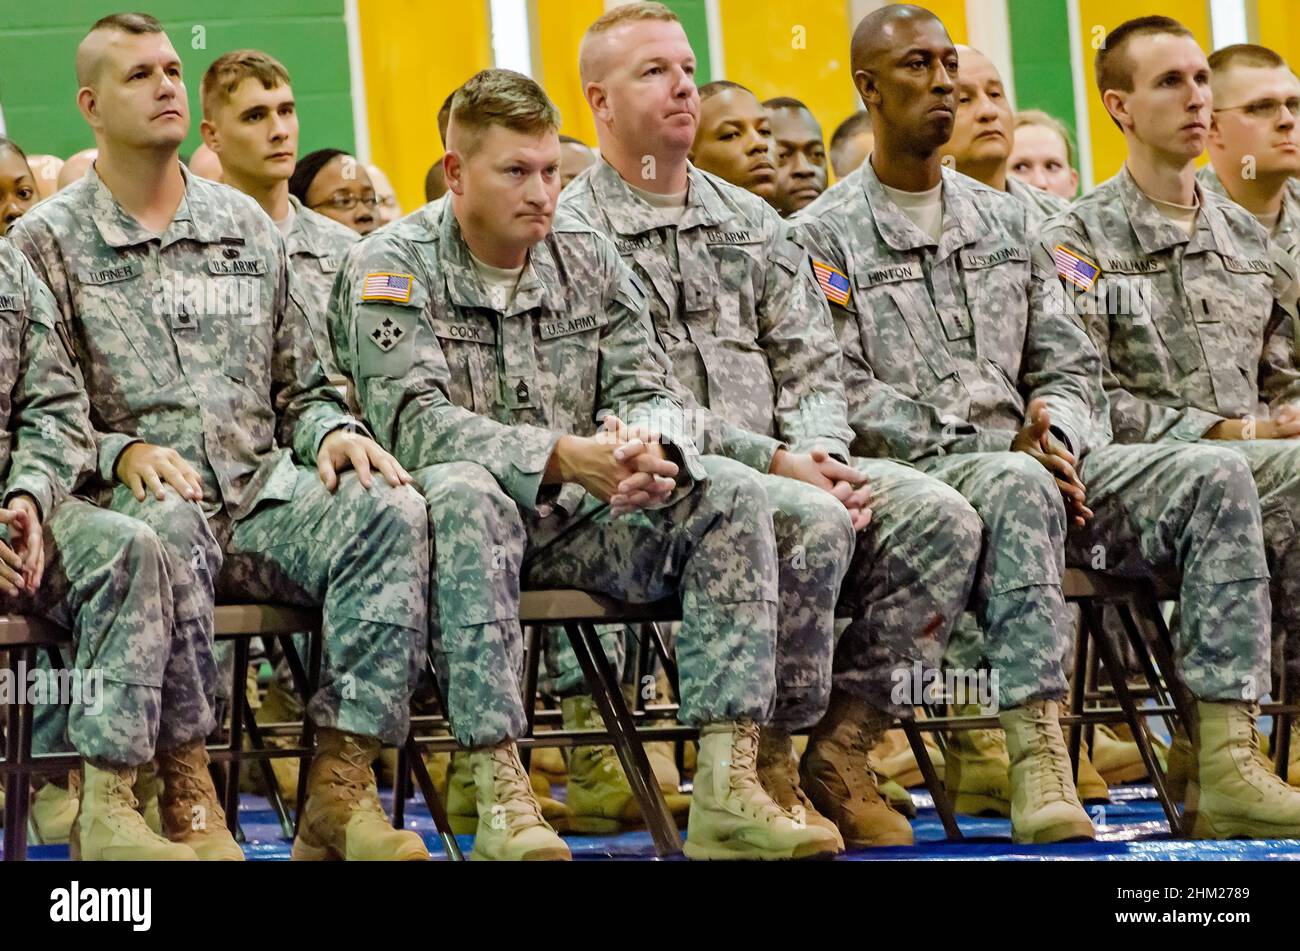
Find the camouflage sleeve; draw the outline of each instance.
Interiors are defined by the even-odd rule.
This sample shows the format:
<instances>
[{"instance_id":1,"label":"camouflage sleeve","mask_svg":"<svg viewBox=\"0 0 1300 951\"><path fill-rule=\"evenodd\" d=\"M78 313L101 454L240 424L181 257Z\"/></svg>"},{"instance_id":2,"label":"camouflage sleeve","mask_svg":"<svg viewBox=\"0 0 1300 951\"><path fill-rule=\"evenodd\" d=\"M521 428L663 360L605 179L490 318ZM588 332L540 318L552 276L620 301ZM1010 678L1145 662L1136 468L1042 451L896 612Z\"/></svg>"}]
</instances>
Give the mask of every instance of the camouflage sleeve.
<instances>
[{"instance_id":1,"label":"camouflage sleeve","mask_svg":"<svg viewBox=\"0 0 1300 951\"><path fill-rule=\"evenodd\" d=\"M46 221L35 225L33 216L24 216L10 228L5 237L25 254L39 281L52 293L61 322L57 325L65 331L75 316L67 269L58 248L58 244ZM128 446L143 441L138 436L122 433L102 430L96 427L93 431L97 469L101 478L110 485L117 480L115 472L117 459ZM94 425L93 407L90 417Z\"/></svg>"},{"instance_id":2,"label":"camouflage sleeve","mask_svg":"<svg viewBox=\"0 0 1300 951\"><path fill-rule=\"evenodd\" d=\"M656 340L650 322L648 296L644 287L610 244L601 241L608 251L606 271L611 292L606 301L608 323L600 340L599 405L601 414L613 413L626 423L640 425L661 436L663 443L677 450L682 469L689 478L679 478L679 490L691 481L703 479L705 474L679 398L673 395L672 373L668 358Z\"/></svg>"},{"instance_id":3,"label":"camouflage sleeve","mask_svg":"<svg viewBox=\"0 0 1300 951\"><path fill-rule=\"evenodd\" d=\"M1082 324L1100 359L1102 385L1107 398L1109 423L1106 429L1116 434L1123 442L1156 442L1164 440L1198 441L1223 418L1191 406L1182 408L1167 406L1143 399L1122 386L1114 374L1110 359L1110 317L1103 307L1088 306L1089 297L1079 297L1076 289L1059 275L1049 294L1046 284L1039 289L1045 298L1040 306L1066 311ZM1034 249L1035 268L1050 275L1058 273L1051 249L1062 245L1093 261L1097 259L1090 242L1058 218L1045 224ZM1097 425L1104 425L1106 420L1099 420Z\"/></svg>"},{"instance_id":4,"label":"camouflage sleeve","mask_svg":"<svg viewBox=\"0 0 1300 951\"><path fill-rule=\"evenodd\" d=\"M1028 322L1022 366L1022 383L1027 390L1026 401L1044 400L1050 412L1053 428L1077 458L1109 443L1109 407L1103 386L1101 357L1085 329L1066 301L1050 254L1044 259L1045 250L1041 245L1035 250L1031 268Z\"/></svg>"},{"instance_id":5,"label":"camouflage sleeve","mask_svg":"<svg viewBox=\"0 0 1300 951\"><path fill-rule=\"evenodd\" d=\"M381 443L409 470L449 462L475 462L487 468L516 503L530 511L536 509L545 468L562 434L530 425L505 425L452 402L449 367L434 330L429 294L434 293L415 254L394 240L376 238L356 245L336 278L327 315L341 371L353 380L365 420ZM365 300L364 277L372 271L411 277L410 294L404 302Z\"/></svg>"},{"instance_id":6,"label":"camouflage sleeve","mask_svg":"<svg viewBox=\"0 0 1300 951\"><path fill-rule=\"evenodd\" d=\"M330 432L345 427L360 429L360 423L349 414L343 397L329 382L321 356L318 352L308 316L302 308L303 295L295 289L295 280L282 240L277 232L280 279L274 311L275 320L272 365L272 397L277 419L277 440L281 446L292 447L300 464L314 468L321 443Z\"/></svg>"},{"instance_id":7,"label":"camouflage sleeve","mask_svg":"<svg viewBox=\"0 0 1300 951\"><path fill-rule=\"evenodd\" d=\"M969 422L944 414L931 404L907 396L875 375L859 321L871 321L871 314L858 314L856 297L851 294L844 302L830 301L830 310L842 358L841 369L844 390L848 397L848 421L854 435L854 454L870 457L888 457L911 462L937 454L955 452L1007 451L1015 433L983 429ZM847 257L834 230L811 218L801 223L799 230L804 247L820 263L848 275Z\"/></svg>"},{"instance_id":8,"label":"camouflage sleeve","mask_svg":"<svg viewBox=\"0 0 1300 951\"><path fill-rule=\"evenodd\" d=\"M848 424L848 411L840 373L841 360L826 299L816 280L809 255L796 231L770 211L775 227L765 252L770 262L763 296L758 305L760 344L767 355L777 394L776 412L778 433L795 453L821 449L847 462L853 433Z\"/></svg>"},{"instance_id":9,"label":"camouflage sleeve","mask_svg":"<svg viewBox=\"0 0 1300 951\"><path fill-rule=\"evenodd\" d=\"M88 398L65 344L57 329L60 317L55 299L24 259L22 263L24 292L28 307L21 337L20 366L12 399L11 418L14 446L3 495L6 506L14 495L26 493L35 500L43 518L51 512L57 495L71 493L95 465L95 440L90 428Z\"/></svg>"},{"instance_id":10,"label":"camouflage sleeve","mask_svg":"<svg viewBox=\"0 0 1300 951\"><path fill-rule=\"evenodd\" d=\"M1296 299L1300 296L1300 284L1293 259L1282 247L1270 241L1270 249L1274 262L1274 307L1265 335L1261 357L1259 379L1260 399L1275 411L1285 405L1300 402L1300 341L1295 337L1300 321Z\"/></svg>"}]
</instances>

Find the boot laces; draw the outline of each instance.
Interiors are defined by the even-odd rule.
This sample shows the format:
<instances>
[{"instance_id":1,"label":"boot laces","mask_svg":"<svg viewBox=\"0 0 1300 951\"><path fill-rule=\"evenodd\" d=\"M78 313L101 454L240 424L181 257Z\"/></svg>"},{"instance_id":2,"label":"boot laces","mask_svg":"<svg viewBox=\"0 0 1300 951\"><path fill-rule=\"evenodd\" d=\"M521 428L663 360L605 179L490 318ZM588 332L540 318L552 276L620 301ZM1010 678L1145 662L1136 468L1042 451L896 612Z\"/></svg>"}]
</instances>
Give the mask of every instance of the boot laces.
<instances>
[{"instance_id":1,"label":"boot laces","mask_svg":"<svg viewBox=\"0 0 1300 951\"><path fill-rule=\"evenodd\" d=\"M203 805L219 821L224 823L224 813L215 795L215 790L203 767L196 763L168 751L159 755L158 759L164 775L164 788L170 799L192 805Z\"/></svg>"},{"instance_id":2,"label":"boot laces","mask_svg":"<svg viewBox=\"0 0 1300 951\"><path fill-rule=\"evenodd\" d=\"M735 723L730 752L729 784L738 799L750 816L770 823L779 819L789 819L789 814L762 787L757 771L757 756L759 737L759 726L751 720Z\"/></svg>"},{"instance_id":3,"label":"boot laces","mask_svg":"<svg viewBox=\"0 0 1300 951\"><path fill-rule=\"evenodd\" d=\"M510 746L504 744L492 749L494 813L498 806L505 812L508 827L513 830L544 823L544 819L528 778L519 759Z\"/></svg>"},{"instance_id":4,"label":"boot laces","mask_svg":"<svg viewBox=\"0 0 1300 951\"><path fill-rule=\"evenodd\" d=\"M331 765L330 775L339 799L351 806L383 814L373 782L369 752L350 735L344 735L342 745L337 755L340 762Z\"/></svg>"},{"instance_id":5,"label":"boot laces","mask_svg":"<svg viewBox=\"0 0 1300 951\"><path fill-rule=\"evenodd\" d=\"M1044 768L1031 771L1041 798L1067 800L1071 798L1070 793L1074 786L1070 768L1070 760L1066 749L1057 747L1057 731L1053 729L1054 720L1038 712L1032 719L1036 743Z\"/></svg>"},{"instance_id":6,"label":"boot laces","mask_svg":"<svg viewBox=\"0 0 1300 951\"><path fill-rule=\"evenodd\" d=\"M108 815L120 819L124 818L130 819L139 815L136 811L139 804L134 794L131 783L126 780L118 771L106 771L105 796L109 804Z\"/></svg>"}]
</instances>

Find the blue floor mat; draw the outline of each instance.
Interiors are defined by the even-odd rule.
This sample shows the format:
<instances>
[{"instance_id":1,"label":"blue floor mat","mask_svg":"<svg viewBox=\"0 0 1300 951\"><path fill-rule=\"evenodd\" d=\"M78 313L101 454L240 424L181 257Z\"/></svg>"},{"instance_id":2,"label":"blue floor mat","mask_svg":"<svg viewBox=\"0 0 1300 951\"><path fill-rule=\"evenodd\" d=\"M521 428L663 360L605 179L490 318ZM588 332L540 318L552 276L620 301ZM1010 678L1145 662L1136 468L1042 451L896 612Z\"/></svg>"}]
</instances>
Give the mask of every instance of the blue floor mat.
<instances>
[{"instance_id":1,"label":"blue floor mat","mask_svg":"<svg viewBox=\"0 0 1300 951\"><path fill-rule=\"evenodd\" d=\"M917 846L852 852L842 861L902 860L1057 861L1092 861L1300 860L1300 840L1207 842L1170 839L1164 817L1151 786L1113 788L1110 805L1088 807L1098 832L1097 842L1044 846L1021 846L1011 843L1008 820L961 817L959 823L967 841L948 843L928 793L913 794L920 814L913 822ZM240 818L247 840L244 851L251 861L287 861L291 845L280 837L279 825L265 798L247 795L241 797ZM566 836L576 860L654 860L652 838L644 831L610 836ZM407 827L421 833L437 861L446 857L427 809L418 798L407 803ZM68 860L67 846L29 846L29 859L44 861ZM457 841L467 856L472 848L472 836L460 836ZM385 808L391 808L391 793L384 793Z\"/></svg>"}]
</instances>

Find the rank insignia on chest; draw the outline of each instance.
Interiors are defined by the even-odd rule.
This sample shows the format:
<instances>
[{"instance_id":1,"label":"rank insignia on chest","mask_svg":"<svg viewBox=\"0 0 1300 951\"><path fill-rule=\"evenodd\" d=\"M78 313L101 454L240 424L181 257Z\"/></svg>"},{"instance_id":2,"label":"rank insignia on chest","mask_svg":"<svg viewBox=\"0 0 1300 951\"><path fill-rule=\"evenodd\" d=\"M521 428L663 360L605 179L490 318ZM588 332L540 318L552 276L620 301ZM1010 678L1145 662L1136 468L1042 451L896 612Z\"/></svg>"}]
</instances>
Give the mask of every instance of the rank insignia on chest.
<instances>
[{"instance_id":1,"label":"rank insignia on chest","mask_svg":"<svg viewBox=\"0 0 1300 951\"><path fill-rule=\"evenodd\" d=\"M387 318L372 331L369 336L373 343L382 351L386 353L391 352L405 336L407 332L394 320Z\"/></svg>"}]
</instances>

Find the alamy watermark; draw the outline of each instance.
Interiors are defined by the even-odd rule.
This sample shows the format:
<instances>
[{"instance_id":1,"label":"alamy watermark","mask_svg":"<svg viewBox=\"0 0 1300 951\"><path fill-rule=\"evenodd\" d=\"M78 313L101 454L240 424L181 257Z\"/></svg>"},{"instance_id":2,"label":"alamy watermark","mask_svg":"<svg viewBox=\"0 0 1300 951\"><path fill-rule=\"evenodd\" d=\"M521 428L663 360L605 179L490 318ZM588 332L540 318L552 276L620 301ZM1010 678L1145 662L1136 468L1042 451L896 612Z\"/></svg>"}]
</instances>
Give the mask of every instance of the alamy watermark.
<instances>
[{"instance_id":1,"label":"alamy watermark","mask_svg":"<svg viewBox=\"0 0 1300 951\"><path fill-rule=\"evenodd\" d=\"M942 703L977 706L983 716L992 716L999 712L998 697L999 675L996 669L937 668L927 667L920 661L915 661L910 667L898 668L891 672L891 702L898 706L938 705Z\"/></svg>"}]
</instances>

